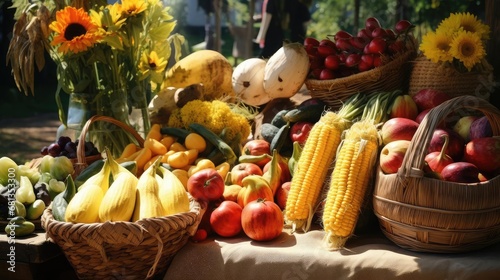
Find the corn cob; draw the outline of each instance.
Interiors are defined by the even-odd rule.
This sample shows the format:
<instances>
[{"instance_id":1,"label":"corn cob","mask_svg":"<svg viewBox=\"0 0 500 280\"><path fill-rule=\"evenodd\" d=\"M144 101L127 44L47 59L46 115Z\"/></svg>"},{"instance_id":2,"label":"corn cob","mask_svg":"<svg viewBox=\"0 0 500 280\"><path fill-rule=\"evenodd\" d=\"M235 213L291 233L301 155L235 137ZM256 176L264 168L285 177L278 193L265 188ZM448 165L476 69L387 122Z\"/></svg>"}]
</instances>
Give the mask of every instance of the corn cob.
<instances>
[{"instance_id":1,"label":"corn cob","mask_svg":"<svg viewBox=\"0 0 500 280\"><path fill-rule=\"evenodd\" d=\"M387 119L388 109L395 97L400 94L400 91L373 93L367 102L360 121L356 122L346 132L336 156L335 168L332 172L323 212L322 221L325 232L325 242L328 249L341 249L354 231L365 196L367 191L377 158L379 145L378 125Z\"/></svg>"},{"instance_id":2,"label":"corn cob","mask_svg":"<svg viewBox=\"0 0 500 280\"><path fill-rule=\"evenodd\" d=\"M286 205L285 219L287 223L292 225L294 231L298 228L305 232L309 230L310 222L316 207L316 203L320 193L329 168L335 155L335 152L340 142L341 134L347 123L334 112L326 112L321 118L313 127L305 144L297 165L291 185Z\"/></svg>"},{"instance_id":3,"label":"corn cob","mask_svg":"<svg viewBox=\"0 0 500 280\"><path fill-rule=\"evenodd\" d=\"M326 111L312 129L305 144L300 157L297 163L291 183L290 190L287 200L285 211L285 219L286 223L292 226L292 231L299 229L305 232L309 230L312 218L317 206L319 196L329 170L335 157L335 154L339 145L343 131L348 128L353 120L361 115L363 111L361 108L366 102L367 97L363 94L357 94L350 97L338 112Z\"/></svg>"},{"instance_id":4,"label":"corn cob","mask_svg":"<svg viewBox=\"0 0 500 280\"><path fill-rule=\"evenodd\" d=\"M342 142L336 158L335 167L331 176L330 187L328 191L322 219L324 228L326 233L325 238L328 248L333 249L341 248L354 231L359 214L369 183L371 173L375 164L378 150L378 134L376 126L369 120L366 120L354 123L346 133L345 138Z\"/></svg>"}]
</instances>

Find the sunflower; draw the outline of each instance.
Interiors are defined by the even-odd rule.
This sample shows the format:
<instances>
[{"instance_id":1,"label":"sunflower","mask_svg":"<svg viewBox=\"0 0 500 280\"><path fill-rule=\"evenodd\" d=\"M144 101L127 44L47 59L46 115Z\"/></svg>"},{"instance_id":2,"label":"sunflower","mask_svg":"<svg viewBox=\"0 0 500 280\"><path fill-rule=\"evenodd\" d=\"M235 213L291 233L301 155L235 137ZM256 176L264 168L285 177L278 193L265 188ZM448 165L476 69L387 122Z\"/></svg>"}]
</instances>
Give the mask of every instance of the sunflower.
<instances>
[{"instance_id":1,"label":"sunflower","mask_svg":"<svg viewBox=\"0 0 500 280\"><path fill-rule=\"evenodd\" d=\"M425 56L433 62L436 63L443 61L451 62L453 60L453 56L449 52L450 47L451 39L450 37L444 34L440 34L433 32L429 32L423 36L422 42L419 48L424 54Z\"/></svg>"},{"instance_id":2,"label":"sunflower","mask_svg":"<svg viewBox=\"0 0 500 280\"><path fill-rule=\"evenodd\" d=\"M70 52L77 53L85 51L96 43L100 38L98 31L98 27L91 19L84 9L79 9L69 6L56 12L56 21L52 22L49 27L55 34L54 38L51 44L55 46L60 45L58 50L64 54L68 54Z\"/></svg>"},{"instance_id":3,"label":"sunflower","mask_svg":"<svg viewBox=\"0 0 500 280\"><path fill-rule=\"evenodd\" d=\"M134 16L139 14L145 11L147 8L148 3L144 0L123 0L121 6L122 13L126 14L128 16Z\"/></svg>"},{"instance_id":4,"label":"sunflower","mask_svg":"<svg viewBox=\"0 0 500 280\"><path fill-rule=\"evenodd\" d=\"M459 31L452 41L450 47L450 53L456 58L463 63L466 68L471 71L475 64L479 62L485 57L486 53L479 34L466 31Z\"/></svg>"},{"instance_id":5,"label":"sunflower","mask_svg":"<svg viewBox=\"0 0 500 280\"><path fill-rule=\"evenodd\" d=\"M484 24L478 20L476 16L467 12L468 13L453 13L447 18L441 22L436 30L437 34L442 32L446 34L451 34L457 31L463 30L466 31L479 34L480 38L483 40L489 40L490 27Z\"/></svg>"},{"instance_id":6,"label":"sunflower","mask_svg":"<svg viewBox=\"0 0 500 280\"><path fill-rule=\"evenodd\" d=\"M151 51L149 54L145 53L142 54L141 60L139 65L140 73L143 79L150 76L152 81L156 83L162 83L164 76L164 71L168 61L164 57L160 57L155 51Z\"/></svg>"}]
</instances>

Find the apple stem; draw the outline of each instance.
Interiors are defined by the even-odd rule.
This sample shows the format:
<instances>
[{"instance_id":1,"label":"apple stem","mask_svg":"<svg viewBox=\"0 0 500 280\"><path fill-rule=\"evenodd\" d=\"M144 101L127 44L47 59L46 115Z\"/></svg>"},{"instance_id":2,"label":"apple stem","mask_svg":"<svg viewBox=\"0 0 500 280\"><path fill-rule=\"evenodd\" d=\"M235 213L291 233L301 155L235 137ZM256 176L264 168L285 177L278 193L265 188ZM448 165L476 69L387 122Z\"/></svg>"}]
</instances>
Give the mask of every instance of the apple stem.
<instances>
[{"instance_id":1,"label":"apple stem","mask_svg":"<svg viewBox=\"0 0 500 280\"><path fill-rule=\"evenodd\" d=\"M444 159L445 157L446 151L449 143L449 139L448 135L444 134L440 137L444 138L444 142L441 150L439 155L439 159L440 161Z\"/></svg>"}]
</instances>

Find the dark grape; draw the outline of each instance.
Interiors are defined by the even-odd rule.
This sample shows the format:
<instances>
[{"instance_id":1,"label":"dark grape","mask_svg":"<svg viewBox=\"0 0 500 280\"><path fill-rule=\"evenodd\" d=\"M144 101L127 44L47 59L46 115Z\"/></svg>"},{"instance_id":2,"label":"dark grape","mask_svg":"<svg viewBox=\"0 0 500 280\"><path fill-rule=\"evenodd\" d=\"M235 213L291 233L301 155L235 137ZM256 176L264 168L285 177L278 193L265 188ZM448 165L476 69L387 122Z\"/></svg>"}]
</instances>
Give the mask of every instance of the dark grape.
<instances>
[{"instance_id":1,"label":"dark grape","mask_svg":"<svg viewBox=\"0 0 500 280\"><path fill-rule=\"evenodd\" d=\"M43 155L48 155L48 148L49 147L45 146L43 148L42 146L41 153Z\"/></svg>"},{"instance_id":2,"label":"dark grape","mask_svg":"<svg viewBox=\"0 0 500 280\"><path fill-rule=\"evenodd\" d=\"M48 154L54 157L56 157L60 154L61 150L61 148L57 143L53 143L48 146Z\"/></svg>"},{"instance_id":3,"label":"dark grape","mask_svg":"<svg viewBox=\"0 0 500 280\"><path fill-rule=\"evenodd\" d=\"M76 152L77 144L73 142L68 142L64 147L65 151L69 152L67 153Z\"/></svg>"},{"instance_id":4,"label":"dark grape","mask_svg":"<svg viewBox=\"0 0 500 280\"><path fill-rule=\"evenodd\" d=\"M65 147L65 145L69 142L71 142L71 138L67 136L60 136L58 140L57 139L57 143L61 148L64 147Z\"/></svg>"}]
</instances>

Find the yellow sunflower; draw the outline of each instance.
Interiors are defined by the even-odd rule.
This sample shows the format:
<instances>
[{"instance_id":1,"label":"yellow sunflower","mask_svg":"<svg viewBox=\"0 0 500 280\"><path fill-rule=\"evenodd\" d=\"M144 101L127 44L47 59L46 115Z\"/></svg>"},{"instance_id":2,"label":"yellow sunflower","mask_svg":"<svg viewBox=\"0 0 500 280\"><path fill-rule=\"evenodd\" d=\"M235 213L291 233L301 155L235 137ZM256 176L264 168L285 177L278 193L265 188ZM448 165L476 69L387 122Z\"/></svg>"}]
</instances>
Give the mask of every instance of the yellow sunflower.
<instances>
[{"instance_id":1,"label":"yellow sunflower","mask_svg":"<svg viewBox=\"0 0 500 280\"><path fill-rule=\"evenodd\" d=\"M490 26L483 24L475 15L468 13L453 13L447 18L441 22L436 30L437 34L438 33L442 32L450 34L457 31L462 30L478 34L482 40L488 40L490 32Z\"/></svg>"},{"instance_id":2,"label":"yellow sunflower","mask_svg":"<svg viewBox=\"0 0 500 280\"><path fill-rule=\"evenodd\" d=\"M64 54L66 54L70 52L77 53L85 51L96 43L101 37L98 33L98 27L91 19L84 9L79 9L69 6L56 12L56 20L50 24L49 28L56 33L51 44L55 46L60 45L58 50Z\"/></svg>"},{"instance_id":3,"label":"yellow sunflower","mask_svg":"<svg viewBox=\"0 0 500 280\"><path fill-rule=\"evenodd\" d=\"M440 34L433 32L429 32L423 36L422 41L419 48L428 59L435 63L442 62L450 62L453 60L453 56L449 52L451 40L451 37L444 34Z\"/></svg>"},{"instance_id":4,"label":"yellow sunflower","mask_svg":"<svg viewBox=\"0 0 500 280\"><path fill-rule=\"evenodd\" d=\"M471 71L475 64L479 62L485 57L486 53L479 34L465 31L460 31L454 38L451 43L450 48L450 53L456 58L463 63L466 68Z\"/></svg>"},{"instance_id":5,"label":"yellow sunflower","mask_svg":"<svg viewBox=\"0 0 500 280\"><path fill-rule=\"evenodd\" d=\"M150 76L151 80L152 81L159 84L163 81L164 73L165 68L168 62L164 57L159 57L155 51L151 51L149 54L143 53L141 59L139 67L142 78L146 78L146 77Z\"/></svg>"},{"instance_id":6,"label":"yellow sunflower","mask_svg":"<svg viewBox=\"0 0 500 280\"><path fill-rule=\"evenodd\" d=\"M122 13L128 16L134 16L139 14L143 12L147 9L148 3L144 0L123 0L121 6Z\"/></svg>"}]
</instances>

